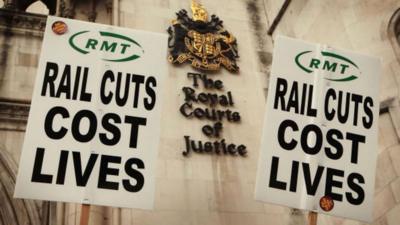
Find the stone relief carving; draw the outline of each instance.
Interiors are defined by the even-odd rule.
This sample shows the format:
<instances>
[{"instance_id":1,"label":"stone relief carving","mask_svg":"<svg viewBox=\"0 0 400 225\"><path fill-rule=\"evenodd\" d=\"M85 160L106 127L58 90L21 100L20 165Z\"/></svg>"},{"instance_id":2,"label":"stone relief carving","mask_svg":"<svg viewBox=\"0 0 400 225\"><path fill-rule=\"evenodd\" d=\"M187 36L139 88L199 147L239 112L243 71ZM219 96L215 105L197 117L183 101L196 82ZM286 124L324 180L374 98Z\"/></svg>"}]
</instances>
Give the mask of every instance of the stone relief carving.
<instances>
[{"instance_id":1,"label":"stone relief carving","mask_svg":"<svg viewBox=\"0 0 400 225\"><path fill-rule=\"evenodd\" d=\"M0 225L6 225L10 224L21 225L37 225L41 224L41 217L39 207L40 203L36 201L18 199L14 199L13 196L14 189L16 177L17 166L16 164L8 152L5 151L3 147L0 147L0 196L1 208L0 215L1 219L0 221Z\"/></svg>"},{"instance_id":2,"label":"stone relief carving","mask_svg":"<svg viewBox=\"0 0 400 225\"><path fill-rule=\"evenodd\" d=\"M76 13L75 11L76 7L76 3L75 0L60 0L59 4L58 15L58 16L68 18L74 18Z\"/></svg>"},{"instance_id":3,"label":"stone relief carving","mask_svg":"<svg viewBox=\"0 0 400 225\"><path fill-rule=\"evenodd\" d=\"M0 8L0 30L5 30L12 31L17 29L21 30L22 29L28 32L34 31L38 31L43 32L46 24L46 17L45 15L41 15L24 13L17 13L13 11L7 10L1 10Z\"/></svg>"},{"instance_id":4,"label":"stone relief carving","mask_svg":"<svg viewBox=\"0 0 400 225\"><path fill-rule=\"evenodd\" d=\"M38 0L5 0L3 8L10 10L22 11L23 12L32 4L38 1L40 1ZM51 15L55 15L56 11L57 0L40 0L44 5L45 4L49 11L50 16Z\"/></svg>"}]
</instances>

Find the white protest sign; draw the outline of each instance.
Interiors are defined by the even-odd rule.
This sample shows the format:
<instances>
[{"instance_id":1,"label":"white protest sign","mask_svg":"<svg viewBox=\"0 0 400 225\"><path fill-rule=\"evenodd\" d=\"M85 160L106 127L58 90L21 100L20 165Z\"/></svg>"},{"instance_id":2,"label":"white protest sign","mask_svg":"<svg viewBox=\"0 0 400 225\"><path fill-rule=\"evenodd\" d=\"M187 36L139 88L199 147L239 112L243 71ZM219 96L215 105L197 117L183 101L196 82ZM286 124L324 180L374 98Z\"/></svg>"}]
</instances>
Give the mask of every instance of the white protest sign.
<instances>
[{"instance_id":1,"label":"white protest sign","mask_svg":"<svg viewBox=\"0 0 400 225\"><path fill-rule=\"evenodd\" d=\"M159 145L160 132L161 88L168 71L166 61L167 35L127 29L49 16L47 22L25 138L19 168L15 193L15 197L91 204L120 207L152 209L154 200L156 158Z\"/></svg>"},{"instance_id":2,"label":"white protest sign","mask_svg":"<svg viewBox=\"0 0 400 225\"><path fill-rule=\"evenodd\" d=\"M379 114L379 92L380 60L372 57L279 36L275 44L265 120L258 168L255 195L257 200L313 211L365 221L371 221L372 217L376 160L378 147L377 138L377 125Z\"/></svg>"}]
</instances>

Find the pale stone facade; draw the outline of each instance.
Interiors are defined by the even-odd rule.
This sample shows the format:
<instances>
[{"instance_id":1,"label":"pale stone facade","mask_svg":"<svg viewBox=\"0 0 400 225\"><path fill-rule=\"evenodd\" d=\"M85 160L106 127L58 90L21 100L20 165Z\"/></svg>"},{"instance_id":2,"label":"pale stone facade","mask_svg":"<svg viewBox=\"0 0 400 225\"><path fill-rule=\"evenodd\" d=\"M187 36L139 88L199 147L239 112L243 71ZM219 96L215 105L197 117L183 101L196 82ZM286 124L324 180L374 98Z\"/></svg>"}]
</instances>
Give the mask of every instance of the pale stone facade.
<instances>
[{"instance_id":1,"label":"pale stone facade","mask_svg":"<svg viewBox=\"0 0 400 225\"><path fill-rule=\"evenodd\" d=\"M306 224L306 213L284 207L261 203L254 200L253 194L264 111L269 69L272 59L273 41L280 34L382 57L383 67L381 87L381 114L379 124L379 149L376 184L374 217L376 225L397 225L400 220L400 162L400 120L399 95L400 47L398 39L400 32L400 15L394 13L400 6L400 2L395 0L351 0L347 1L309 0L286 1L280 0L201 0L209 13L215 14L224 21L225 28L237 38L240 58L238 62L241 69L239 75L233 75L225 70L209 77L224 81L224 90L232 92L235 104L232 110L239 112L242 119L240 123L224 123L222 136L226 141L247 146L247 157L191 154L188 158L182 155L185 145L183 136L188 135L197 140L209 140L201 131L202 126L213 123L183 117L179 112L179 107L184 103L182 87L192 85L185 73L195 71L189 66L170 66L164 92L161 147L159 151L154 210L148 211L91 206L90 224L97 225L169 224L174 225L200 224L217 225ZM3 5L10 9L0 9L0 164L0 224L51 224L68 225L79 224L80 206L76 204L13 200L12 196L16 170L19 159L39 54L45 21L45 15L27 14L15 10L22 1L6 0ZM190 10L190 0L118 0L64 1L60 0L53 9L48 1L44 1L50 9L41 8L43 4L28 8L29 12L44 13L56 11L55 15L143 30L164 33L180 9ZM363 223L319 214L318 224L335 225L358 225ZM270 36L266 33L275 20L276 27ZM200 86L197 91L205 90Z\"/></svg>"}]
</instances>

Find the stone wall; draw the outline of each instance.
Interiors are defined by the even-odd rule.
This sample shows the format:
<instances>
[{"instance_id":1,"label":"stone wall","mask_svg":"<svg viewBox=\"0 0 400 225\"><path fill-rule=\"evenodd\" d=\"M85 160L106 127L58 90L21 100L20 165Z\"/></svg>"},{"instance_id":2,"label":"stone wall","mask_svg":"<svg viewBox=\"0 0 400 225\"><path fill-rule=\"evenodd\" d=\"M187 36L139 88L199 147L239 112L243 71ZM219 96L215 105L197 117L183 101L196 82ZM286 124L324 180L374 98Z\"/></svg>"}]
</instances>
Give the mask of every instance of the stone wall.
<instances>
[{"instance_id":1,"label":"stone wall","mask_svg":"<svg viewBox=\"0 0 400 225\"><path fill-rule=\"evenodd\" d=\"M192 153L188 158L181 155L185 147L183 136L188 134L193 139L206 141L215 139L208 138L201 132L201 128L205 125L214 123L206 120L187 119L179 113L179 108L184 102L184 96L181 89L185 86L191 86L192 82L185 76L189 72L196 72L188 65L177 67L169 65L169 75L166 80L163 116L161 146L158 159L158 167L156 185L155 207L153 211L131 210L122 215L134 224L231 224L264 224L266 220L276 224L284 224L287 219L286 209L281 207L272 207L256 201L253 197L258 156L259 141L261 133L261 127L264 110L264 97L263 88L266 82L265 67L271 62L259 60L271 45L268 40L263 38L263 27L266 23L265 14L257 1L203 0L202 3L210 14L216 14L224 23L224 27L237 38L240 59L239 60L240 72L236 75L223 70L219 73L208 76L213 79L218 79L224 81L224 92L231 91L234 99L234 105L231 110L239 112L242 118L240 123L233 123L223 122L224 128L221 135L228 143L243 144L247 146L248 153L246 157L223 155L204 155ZM175 13L181 9L185 9L190 13L190 1L137 1L125 0L120 2L121 16L120 25L132 28L164 33L167 27L171 25L171 20L175 18ZM206 91L201 86L196 91ZM153 13L148 13L150 9Z\"/></svg>"},{"instance_id":2,"label":"stone wall","mask_svg":"<svg viewBox=\"0 0 400 225\"><path fill-rule=\"evenodd\" d=\"M334 47L341 48L379 57L382 59L383 68L380 87L381 113L379 120L379 148L376 175L374 218L377 225L396 225L400 219L400 207L399 194L400 172L398 168L398 161L400 157L399 132L399 84L399 42L395 41L394 27L392 17L400 5L399 1L361 1L357 0L345 1L338 0L326 1L299 0L291 2L274 33L273 38L279 35L284 35L318 43L327 44ZM363 223L321 215L319 215L319 224L361 224ZM267 14L275 12L271 9L267 8ZM268 4L268 0L263 0Z\"/></svg>"},{"instance_id":3,"label":"stone wall","mask_svg":"<svg viewBox=\"0 0 400 225\"><path fill-rule=\"evenodd\" d=\"M231 91L235 102L232 110L239 112L242 119L240 123L224 122L223 137L229 142L247 145L248 157L191 154L188 158L182 155L185 145L183 136L188 135L199 140L210 140L200 131L203 126L212 122L185 118L179 112L179 107L185 102L181 88L192 84L186 76L187 72L195 72L190 66L169 66L169 72L164 89L161 147L159 151L154 210L148 211L92 206L90 224L102 225L163 224L183 225L212 224L218 225L305 224L305 212L255 201L253 195L266 93L274 39L280 34L382 57L383 61L383 70L381 86L381 114L379 124L379 146L374 215L376 225L396 225L400 219L400 168L397 162L400 158L400 123L398 97L399 62L398 47L394 32L390 31L390 19L400 4L397 0L374 1L352 0L347 1L337 0L292 0L271 37L266 32L283 4L284 0L201 0L210 14L215 14L224 21L225 28L237 38L240 58L238 63L242 71L237 75L233 75L224 70L218 74L208 75L213 79L224 81L224 91ZM0 153L18 163L20 154L42 37L40 23L33 21L43 21L43 16L31 14L21 20L6 21L0 18ZM177 11L184 8L190 13L190 0L113 0L71 4L75 1L58 1L57 14L84 20L88 20L130 28L165 33ZM38 208L30 210L44 216L50 211L48 224L68 225L79 224L80 206L76 204L58 203L39 207L42 203L34 203ZM321 215L317 224L336 225L360 225L360 222ZM8 12L0 10L0 16ZM200 86L197 91L205 90Z\"/></svg>"},{"instance_id":4,"label":"stone wall","mask_svg":"<svg viewBox=\"0 0 400 225\"><path fill-rule=\"evenodd\" d=\"M29 105L40 51L42 35L42 30L45 24L45 16L32 14L18 15L11 11L5 10L0 10L0 200L1 204L0 217L0 224L35 225L45 221L45 213L48 204L40 201L13 199L13 195L17 169L17 162L19 161L29 109Z\"/></svg>"}]
</instances>

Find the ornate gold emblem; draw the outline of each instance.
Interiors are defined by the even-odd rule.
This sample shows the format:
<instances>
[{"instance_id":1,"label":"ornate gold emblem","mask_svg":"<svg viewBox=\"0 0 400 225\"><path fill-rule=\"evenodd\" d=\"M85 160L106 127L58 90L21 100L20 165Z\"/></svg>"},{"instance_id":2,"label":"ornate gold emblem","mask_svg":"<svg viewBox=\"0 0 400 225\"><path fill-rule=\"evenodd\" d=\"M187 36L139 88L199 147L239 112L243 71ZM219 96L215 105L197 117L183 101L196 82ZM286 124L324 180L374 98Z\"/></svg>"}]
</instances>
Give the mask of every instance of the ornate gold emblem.
<instances>
[{"instance_id":1,"label":"ornate gold emblem","mask_svg":"<svg viewBox=\"0 0 400 225\"><path fill-rule=\"evenodd\" d=\"M216 16L212 14L210 22L208 19L208 14L202 5L193 0L192 1L191 6L193 17L193 19L189 18L186 10L180 10L177 14L177 19L172 21L172 26L168 27L169 39L169 53L168 60L174 64L181 64L189 61L193 67L201 70L212 71L216 71L220 69L221 65L232 72L238 72L239 68L236 63L238 56L236 38L223 28L222 21Z\"/></svg>"}]
</instances>

